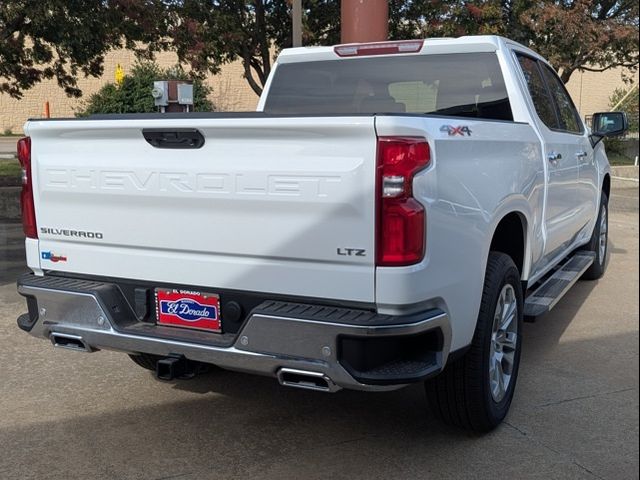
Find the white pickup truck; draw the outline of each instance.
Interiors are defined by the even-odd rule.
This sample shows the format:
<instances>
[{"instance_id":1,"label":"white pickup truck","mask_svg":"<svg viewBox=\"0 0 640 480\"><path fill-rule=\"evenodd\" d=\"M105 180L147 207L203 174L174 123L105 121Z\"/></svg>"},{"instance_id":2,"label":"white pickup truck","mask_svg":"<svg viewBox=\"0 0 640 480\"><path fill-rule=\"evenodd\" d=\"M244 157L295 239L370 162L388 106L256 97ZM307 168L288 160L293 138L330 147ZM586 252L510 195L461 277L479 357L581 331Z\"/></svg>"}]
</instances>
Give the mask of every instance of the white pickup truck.
<instances>
[{"instance_id":1,"label":"white pickup truck","mask_svg":"<svg viewBox=\"0 0 640 480\"><path fill-rule=\"evenodd\" d=\"M29 120L18 152L24 171L22 201L28 265L33 272L18 279L18 291L26 298L29 311L17 320L20 328L59 347L88 352L107 349L125 352L163 380L194 375L206 365L276 377L282 385L331 392L344 388L375 391L395 389L414 382L425 382L428 402L443 421L483 432L501 423L512 401L520 358L523 320L546 313L579 277L598 279L606 269L609 168L601 138L624 133L627 118L619 112L596 114L593 133L584 124L558 76L543 58L521 45L500 37L481 36L290 49L280 53L256 112L102 115L81 119Z\"/></svg>"}]
</instances>

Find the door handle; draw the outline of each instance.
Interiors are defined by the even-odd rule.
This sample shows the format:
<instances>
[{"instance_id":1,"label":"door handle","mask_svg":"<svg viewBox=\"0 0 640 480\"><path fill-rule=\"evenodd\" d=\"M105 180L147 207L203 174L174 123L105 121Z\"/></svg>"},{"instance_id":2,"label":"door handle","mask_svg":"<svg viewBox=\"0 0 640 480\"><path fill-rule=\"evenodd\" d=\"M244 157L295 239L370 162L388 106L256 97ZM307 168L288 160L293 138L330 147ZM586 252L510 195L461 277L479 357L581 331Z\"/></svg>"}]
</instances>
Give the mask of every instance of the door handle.
<instances>
[{"instance_id":1,"label":"door handle","mask_svg":"<svg viewBox=\"0 0 640 480\"><path fill-rule=\"evenodd\" d=\"M580 151L576 152L576 157L579 158L584 158L588 156L587 152L585 151Z\"/></svg>"},{"instance_id":2,"label":"door handle","mask_svg":"<svg viewBox=\"0 0 640 480\"><path fill-rule=\"evenodd\" d=\"M205 140L202 134L196 129L181 129L143 129L142 133L146 141L155 148L176 149L199 149L204 145Z\"/></svg>"},{"instance_id":3,"label":"door handle","mask_svg":"<svg viewBox=\"0 0 640 480\"><path fill-rule=\"evenodd\" d=\"M550 152L547 157L549 162L553 165L557 165L559 160L562 159L562 154L557 152Z\"/></svg>"}]
</instances>

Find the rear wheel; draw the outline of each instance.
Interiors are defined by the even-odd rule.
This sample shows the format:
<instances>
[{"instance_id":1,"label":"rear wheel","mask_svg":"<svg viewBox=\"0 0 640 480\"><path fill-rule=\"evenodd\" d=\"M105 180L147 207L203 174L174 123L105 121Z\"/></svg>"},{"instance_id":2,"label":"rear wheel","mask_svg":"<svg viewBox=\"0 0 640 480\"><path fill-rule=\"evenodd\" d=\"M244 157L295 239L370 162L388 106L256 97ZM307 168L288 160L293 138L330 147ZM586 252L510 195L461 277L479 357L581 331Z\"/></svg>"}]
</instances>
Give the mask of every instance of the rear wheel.
<instances>
[{"instance_id":1,"label":"rear wheel","mask_svg":"<svg viewBox=\"0 0 640 480\"><path fill-rule=\"evenodd\" d=\"M599 212L597 220L590 242L585 246L584 250L595 253L595 257L594 261L588 270L584 273L582 278L586 280L596 280L600 278L604 275L606 268L606 260L608 249L608 198L606 194L602 192Z\"/></svg>"},{"instance_id":2,"label":"rear wheel","mask_svg":"<svg viewBox=\"0 0 640 480\"><path fill-rule=\"evenodd\" d=\"M448 365L440 375L427 381L425 386L428 402L434 414L446 423L480 432L488 431L500 424L508 412L513 396L519 367L521 347L523 310L523 296L519 272L512 259L504 253L491 252L488 261L481 305L475 332L471 346L464 356Z\"/></svg>"}]
</instances>

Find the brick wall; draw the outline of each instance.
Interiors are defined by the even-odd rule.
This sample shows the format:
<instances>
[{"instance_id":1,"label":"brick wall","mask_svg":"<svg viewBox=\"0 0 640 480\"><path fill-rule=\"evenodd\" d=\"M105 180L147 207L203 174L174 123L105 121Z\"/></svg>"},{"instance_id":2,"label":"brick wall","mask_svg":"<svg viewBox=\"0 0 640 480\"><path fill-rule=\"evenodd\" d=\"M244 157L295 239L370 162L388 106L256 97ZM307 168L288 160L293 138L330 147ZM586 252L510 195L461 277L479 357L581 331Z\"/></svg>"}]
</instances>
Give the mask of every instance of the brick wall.
<instances>
[{"instance_id":1,"label":"brick wall","mask_svg":"<svg viewBox=\"0 0 640 480\"><path fill-rule=\"evenodd\" d=\"M42 116L45 101L49 101L50 105L51 115L57 117L72 117L89 95L95 92L105 83L114 81L114 73L118 62L127 72L135 61L135 56L132 52L125 50L109 52L105 59L103 78L83 78L79 80L79 86L85 95L79 99L69 98L54 80L45 81L24 92L24 97L20 100L14 99L5 94L0 94L0 134L6 129L10 129L15 133L21 133L24 122L29 118ZM243 77L243 69L241 63L237 62L223 66L221 73L207 78L207 82L214 89L211 98L218 110L227 111L255 110L258 98ZM175 54L166 52L157 55L157 62L163 68L175 65L177 61Z\"/></svg>"},{"instance_id":2,"label":"brick wall","mask_svg":"<svg viewBox=\"0 0 640 480\"><path fill-rule=\"evenodd\" d=\"M609 70L602 72L582 72L578 71L573 73L567 85L567 88L583 118L596 112L602 111L606 111L610 108L609 103L609 97L616 88L630 88L622 80L623 73L630 75L628 71L619 68ZM632 77L635 85L638 83L638 71Z\"/></svg>"}]
</instances>

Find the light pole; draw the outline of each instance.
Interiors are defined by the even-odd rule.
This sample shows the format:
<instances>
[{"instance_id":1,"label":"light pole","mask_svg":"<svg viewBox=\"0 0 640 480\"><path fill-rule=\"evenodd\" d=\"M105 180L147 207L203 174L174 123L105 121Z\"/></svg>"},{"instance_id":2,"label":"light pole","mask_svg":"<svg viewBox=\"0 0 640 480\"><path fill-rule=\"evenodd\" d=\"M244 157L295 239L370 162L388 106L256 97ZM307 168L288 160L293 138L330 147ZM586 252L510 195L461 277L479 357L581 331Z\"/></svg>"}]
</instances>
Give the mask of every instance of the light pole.
<instances>
[{"instance_id":1,"label":"light pole","mask_svg":"<svg viewBox=\"0 0 640 480\"><path fill-rule=\"evenodd\" d=\"M292 0L292 47L298 47L302 46L302 11L301 0Z\"/></svg>"}]
</instances>

